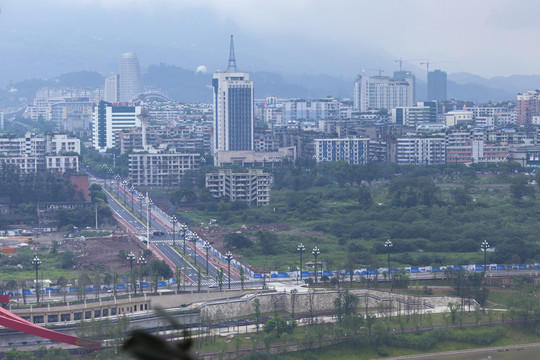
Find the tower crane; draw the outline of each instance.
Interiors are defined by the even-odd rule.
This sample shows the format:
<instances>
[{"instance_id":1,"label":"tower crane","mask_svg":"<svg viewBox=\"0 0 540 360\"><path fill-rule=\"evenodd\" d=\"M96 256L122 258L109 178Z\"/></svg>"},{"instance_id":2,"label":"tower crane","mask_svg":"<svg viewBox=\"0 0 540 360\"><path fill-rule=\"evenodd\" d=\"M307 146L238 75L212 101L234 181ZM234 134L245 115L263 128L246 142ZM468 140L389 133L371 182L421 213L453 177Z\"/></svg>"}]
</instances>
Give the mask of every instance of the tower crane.
<instances>
[{"instance_id":1,"label":"tower crane","mask_svg":"<svg viewBox=\"0 0 540 360\"><path fill-rule=\"evenodd\" d=\"M399 71L401 72L403 67L404 66L402 66L404 62L419 61L424 60L422 59L406 59L400 58L396 60L393 62L399 63Z\"/></svg>"}]
</instances>

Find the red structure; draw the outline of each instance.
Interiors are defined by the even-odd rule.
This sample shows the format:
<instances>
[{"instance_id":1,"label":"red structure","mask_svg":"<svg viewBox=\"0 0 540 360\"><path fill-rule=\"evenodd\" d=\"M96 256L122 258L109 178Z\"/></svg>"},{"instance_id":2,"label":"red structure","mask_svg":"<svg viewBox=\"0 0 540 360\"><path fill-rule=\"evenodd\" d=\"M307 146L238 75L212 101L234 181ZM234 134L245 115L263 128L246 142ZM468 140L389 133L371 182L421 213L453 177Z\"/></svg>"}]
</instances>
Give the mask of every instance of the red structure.
<instances>
[{"instance_id":1,"label":"red structure","mask_svg":"<svg viewBox=\"0 0 540 360\"><path fill-rule=\"evenodd\" d=\"M78 338L77 337L57 332L31 323L0 307L0 325L8 328L14 330L37 336L42 338L86 348L96 350L100 348L100 343L91 340Z\"/></svg>"},{"instance_id":2,"label":"red structure","mask_svg":"<svg viewBox=\"0 0 540 360\"><path fill-rule=\"evenodd\" d=\"M78 201L89 201L89 182L88 175L82 173L78 173L78 174L70 176L70 182L74 187L76 192L75 192L73 200Z\"/></svg>"}]
</instances>

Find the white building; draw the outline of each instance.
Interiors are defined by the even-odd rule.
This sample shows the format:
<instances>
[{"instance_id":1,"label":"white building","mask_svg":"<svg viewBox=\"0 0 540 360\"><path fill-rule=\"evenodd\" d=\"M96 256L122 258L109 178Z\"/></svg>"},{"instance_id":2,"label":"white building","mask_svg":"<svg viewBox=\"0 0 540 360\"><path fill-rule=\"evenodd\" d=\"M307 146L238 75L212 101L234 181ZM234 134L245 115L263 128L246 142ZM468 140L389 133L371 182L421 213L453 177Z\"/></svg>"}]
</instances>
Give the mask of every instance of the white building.
<instances>
[{"instance_id":1,"label":"white building","mask_svg":"<svg viewBox=\"0 0 540 360\"><path fill-rule=\"evenodd\" d=\"M117 74L110 76L105 79L104 96L104 101L108 102L115 103L120 101L119 96L119 76L120 75Z\"/></svg>"},{"instance_id":2,"label":"white building","mask_svg":"<svg viewBox=\"0 0 540 360\"><path fill-rule=\"evenodd\" d=\"M335 139L315 139L315 158L317 163L324 162L344 161L353 164L365 164L369 159L369 138L339 138Z\"/></svg>"},{"instance_id":3,"label":"white building","mask_svg":"<svg viewBox=\"0 0 540 360\"><path fill-rule=\"evenodd\" d=\"M116 136L115 132L136 127L141 128L141 122L138 117L141 113L141 107L136 103L118 103L114 104L101 101L94 110L93 119L93 144L94 148L101 152L105 151L116 146Z\"/></svg>"},{"instance_id":4,"label":"white building","mask_svg":"<svg viewBox=\"0 0 540 360\"><path fill-rule=\"evenodd\" d=\"M79 172L79 164L78 160L79 160L78 156L45 156L45 163L46 169L61 173L65 173L66 171L70 171Z\"/></svg>"},{"instance_id":5,"label":"white building","mask_svg":"<svg viewBox=\"0 0 540 360\"><path fill-rule=\"evenodd\" d=\"M332 119L339 119L340 113L340 104L337 99L329 98L327 99L322 99L310 101L296 99L285 101L282 108L284 116L284 120L288 122L289 121L301 120L314 121Z\"/></svg>"},{"instance_id":6,"label":"white building","mask_svg":"<svg viewBox=\"0 0 540 360\"><path fill-rule=\"evenodd\" d=\"M200 169L200 155L196 153L176 153L174 149L167 152L162 150L150 149L150 152L133 153L129 155L129 176L132 180L133 186L175 186L179 184L180 180L186 171Z\"/></svg>"},{"instance_id":7,"label":"white building","mask_svg":"<svg viewBox=\"0 0 540 360\"><path fill-rule=\"evenodd\" d=\"M389 111L394 108L401 106L412 106L414 97L413 78L394 79L386 76L373 76L359 75L356 79L354 86L354 106L355 110L362 112L385 109Z\"/></svg>"},{"instance_id":8,"label":"white building","mask_svg":"<svg viewBox=\"0 0 540 360\"><path fill-rule=\"evenodd\" d=\"M80 154L81 150L80 145L80 139L76 138L63 134L57 134L48 139L46 146L46 152L55 154L60 155L67 152L72 152Z\"/></svg>"},{"instance_id":9,"label":"white building","mask_svg":"<svg viewBox=\"0 0 540 360\"><path fill-rule=\"evenodd\" d=\"M253 81L249 80L249 74L242 72L216 72L213 76L214 127L214 135L213 148L214 152L221 151L253 150L253 139L254 127L253 118L254 112Z\"/></svg>"},{"instance_id":10,"label":"white building","mask_svg":"<svg viewBox=\"0 0 540 360\"><path fill-rule=\"evenodd\" d=\"M451 111L445 114L445 123L447 127L454 126L466 123L472 123L473 119L473 112L468 110L454 110L456 111Z\"/></svg>"},{"instance_id":11,"label":"white building","mask_svg":"<svg viewBox=\"0 0 540 360\"><path fill-rule=\"evenodd\" d=\"M206 174L206 187L214 197L219 197L223 196L227 198L231 201L242 201L246 202L250 205L265 206L270 204L270 194L271 178L270 174L264 172L258 169L252 169L244 173L237 173L229 169Z\"/></svg>"},{"instance_id":12,"label":"white building","mask_svg":"<svg viewBox=\"0 0 540 360\"><path fill-rule=\"evenodd\" d=\"M403 165L410 164L421 165L444 164L446 160L445 153L445 147L446 139L442 137L422 138L424 137L406 137L397 139L397 161L398 165Z\"/></svg>"}]
</instances>

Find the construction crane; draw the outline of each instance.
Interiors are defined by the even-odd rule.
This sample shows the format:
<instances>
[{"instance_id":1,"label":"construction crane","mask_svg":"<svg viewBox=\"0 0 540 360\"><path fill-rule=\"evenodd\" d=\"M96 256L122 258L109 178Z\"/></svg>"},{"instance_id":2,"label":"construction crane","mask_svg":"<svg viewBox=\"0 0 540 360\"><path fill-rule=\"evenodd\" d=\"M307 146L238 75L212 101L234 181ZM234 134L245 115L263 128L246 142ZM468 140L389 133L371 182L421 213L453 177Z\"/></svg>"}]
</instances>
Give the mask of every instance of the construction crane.
<instances>
[{"instance_id":1,"label":"construction crane","mask_svg":"<svg viewBox=\"0 0 540 360\"><path fill-rule=\"evenodd\" d=\"M363 74L367 71L376 71L378 72L378 76L381 76L384 71L380 66L378 69L362 69L362 74Z\"/></svg>"},{"instance_id":2,"label":"construction crane","mask_svg":"<svg viewBox=\"0 0 540 360\"><path fill-rule=\"evenodd\" d=\"M425 60L421 62L420 61L420 65L426 65L426 69L428 74L429 74L429 65L432 64L432 65L437 64L451 63L455 63L455 61L450 61L434 62L430 62L429 60Z\"/></svg>"},{"instance_id":3,"label":"construction crane","mask_svg":"<svg viewBox=\"0 0 540 360\"><path fill-rule=\"evenodd\" d=\"M401 73L402 69L402 66L404 62L419 61L424 60L422 59L406 59L400 58L396 60L393 62L399 63L399 70Z\"/></svg>"}]
</instances>

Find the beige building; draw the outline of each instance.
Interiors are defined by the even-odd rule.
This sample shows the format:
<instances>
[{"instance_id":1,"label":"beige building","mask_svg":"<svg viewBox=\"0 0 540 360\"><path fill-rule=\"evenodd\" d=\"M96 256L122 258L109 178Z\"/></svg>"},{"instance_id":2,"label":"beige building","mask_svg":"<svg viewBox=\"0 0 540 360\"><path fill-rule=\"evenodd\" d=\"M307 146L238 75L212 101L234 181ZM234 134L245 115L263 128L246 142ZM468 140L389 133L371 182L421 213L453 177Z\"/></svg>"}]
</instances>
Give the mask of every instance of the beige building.
<instances>
[{"instance_id":1,"label":"beige building","mask_svg":"<svg viewBox=\"0 0 540 360\"><path fill-rule=\"evenodd\" d=\"M200 154L194 153L176 153L174 149L169 151L150 149L149 152L134 153L129 155L129 175L134 186L175 186L179 184L180 180L186 171L191 170L200 170Z\"/></svg>"},{"instance_id":2,"label":"beige building","mask_svg":"<svg viewBox=\"0 0 540 360\"><path fill-rule=\"evenodd\" d=\"M270 197L271 175L260 170L252 169L245 173L236 173L231 170L219 170L221 171L206 174L206 187L214 197L219 197L223 196L227 198L231 201L242 201L246 202L250 205L264 206L269 205Z\"/></svg>"}]
</instances>

